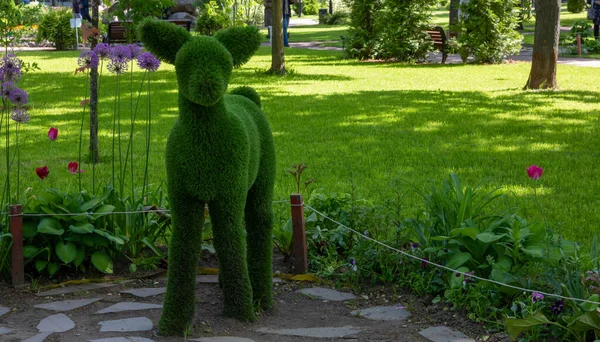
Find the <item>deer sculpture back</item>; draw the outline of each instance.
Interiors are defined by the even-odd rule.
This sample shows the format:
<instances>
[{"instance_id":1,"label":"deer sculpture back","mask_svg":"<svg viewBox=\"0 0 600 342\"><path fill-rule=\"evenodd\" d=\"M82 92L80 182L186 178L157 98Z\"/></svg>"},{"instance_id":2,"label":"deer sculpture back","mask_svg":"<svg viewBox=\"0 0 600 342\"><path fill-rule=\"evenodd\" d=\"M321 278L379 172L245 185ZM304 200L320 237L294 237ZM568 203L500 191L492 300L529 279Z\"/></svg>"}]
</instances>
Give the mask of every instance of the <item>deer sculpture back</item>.
<instances>
[{"instance_id":1,"label":"deer sculpture back","mask_svg":"<svg viewBox=\"0 0 600 342\"><path fill-rule=\"evenodd\" d=\"M194 318L196 273L201 246L201 235L204 222L204 205L208 204L219 265L220 281L224 296L224 315L243 321L254 321L256 309L269 309L272 305L272 202L275 173L275 152L270 127L260 107L260 98L254 89L247 87L236 88L226 93L232 69L246 63L259 47L261 39L258 30L253 27L236 27L217 32L213 37L203 36L192 37L185 29L166 22L148 19L139 24L138 34L145 47L165 62L174 64L178 85L179 116L169 135L166 151L166 160L169 202L173 223L173 232L169 246L169 262L167 290L159 330L161 335L182 335Z\"/></svg>"}]
</instances>

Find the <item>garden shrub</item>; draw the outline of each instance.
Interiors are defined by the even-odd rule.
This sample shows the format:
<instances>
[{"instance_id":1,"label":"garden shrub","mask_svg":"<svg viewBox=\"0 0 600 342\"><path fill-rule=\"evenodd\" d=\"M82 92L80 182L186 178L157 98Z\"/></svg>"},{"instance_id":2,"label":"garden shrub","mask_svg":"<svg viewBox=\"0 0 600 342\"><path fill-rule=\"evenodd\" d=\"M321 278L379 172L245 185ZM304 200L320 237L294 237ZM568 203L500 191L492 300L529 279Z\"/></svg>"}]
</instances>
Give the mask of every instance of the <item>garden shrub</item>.
<instances>
[{"instance_id":1,"label":"garden shrub","mask_svg":"<svg viewBox=\"0 0 600 342\"><path fill-rule=\"evenodd\" d=\"M318 14L318 10L321 8L328 8L328 3L327 5L324 1L316 0L302 0L302 13L306 15L314 15ZM295 1L293 8L295 12L295 13L299 13L299 5L300 1Z\"/></svg>"},{"instance_id":2,"label":"garden shrub","mask_svg":"<svg viewBox=\"0 0 600 342\"><path fill-rule=\"evenodd\" d=\"M347 51L348 55L354 58L363 59L377 58L382 59L396 59L400 61L416 61L423 60L434 46L425 31L431 16L431 7L437 0L384 0L380 1L360 0L346 0L350 10L350 24Z\"/></svg>"},{"instance_id":3,"label":"garden shrub","mask_svg":"<svg viewBox=\"0 0 600 342\"><path fill-rule=\"evenodd\" d=\"M332 13L334 14L328 14L325 16L319 17L319 22L320 24L331 25L342 25L347 23L349 15L348 13L340 11L336 12Z\"/></svg>"},{"instance_id":4,"label":"garden shrub","mask_svg":"<svg viewBox=\"0 0 600 342\"><path fill-rule=\"evenodd\" d=\"M37 39L38 41L47 40L54 44L57 50L64 50L73 47L75 44L75 31L70 26L70 20L72 16L71 10L66 8L59 9L53 9L43 15L39 25Z\"/></svg>"},{"instance_id":5,"label":"garden shrub","mask_svg":"<svg viewBox=\"0 0 600 342\"><path fill-rule=\"evenodd\" d=\"M571 13L578 13L582 12L585 8L586 4L586 0L568 0L567 3L567 10Z\"/></svg>"},{"instance_id":6,"label":"garden shrub","mask_svg":"<svg viewBox=\"0 0 600 342\"><path fill-rule=\"evenodd\" d=\"M467 56L473 55L476 63L501 63L504 58L520 51L522 38L516 30L519 18L516 3L512 0L472 0L461 4L461 15L459 24L460 28L459 42L461 45L461 53L464 62Z\"/></svg>"},{"instance_id":7,"label":"garden shrub","mask_svg":"<svg viewBox=\"0 0 600 342\"><path fill-rule=\"evenodd\" d=\"M480 186L472 187L462 184L456 175L451 175L447 180L424 191L417 190L423 200L424 206L416 217L409 217L402 211L401 194L379 207L352 194L328 194L316 189L308 200L309 205L339 223L331 222L315 212L307 211L307 240L310 270L322 276L359 286L363 283L393 283L409 289L418 295L433 294L435 303L443 299L452 305L453 310L465 310L470 319L501 329L504 319L510 334L534 341L572 338L567 326L581 341L586 333L590 336L595 328L590 324L595 305L550 298L538 302L538 295L478 280L474 276L490 279L514 286L594 301L598 301L600 292L600 274L598 270L598 249L596 239L592 243L591 253L585 255L577 244L563 239L544 224L527 220L519 215L519 210L510 204L508 196L498 191L484 191ZM423 258L423 263L374 243L344 228L341 224L399 250ZM431 261L457 270L462 273L453 273L431 266Z\"/></svg>"},{"instance_id":8,"label":"garden shrub","mask_svg":"<svg viewBox=\"0 0 600 342\"><path fill-rule=\"evenodd\" d=\"M206 6L197 20L196 24L195 31L201 34L211 36L217 31L230 26L230 19L223 11L218 8L214 6L212 0L211 3L206 4Z\"/></svg>"}]
</instances>

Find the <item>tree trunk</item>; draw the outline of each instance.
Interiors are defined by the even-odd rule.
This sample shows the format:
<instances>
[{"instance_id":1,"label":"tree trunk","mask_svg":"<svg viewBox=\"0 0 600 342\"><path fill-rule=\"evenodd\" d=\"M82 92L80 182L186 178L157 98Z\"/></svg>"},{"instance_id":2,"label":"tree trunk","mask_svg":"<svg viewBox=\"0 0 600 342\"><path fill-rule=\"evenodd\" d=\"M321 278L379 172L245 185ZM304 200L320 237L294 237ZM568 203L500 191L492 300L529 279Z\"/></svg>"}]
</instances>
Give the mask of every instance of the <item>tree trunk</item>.
<instances>
[{"instance_id":1,"label":"tree trunk","mask_svg":"<svg viewBox=\"0 0 600 342\"><path fill-rule=\"evenodd\" d=\"M457 31L457 26L459 22L459 18L458 14L460 5L460 0L450 0L449 22L449 28L450 36L452 36L452 33L456 34L458 30Z\"/></svg>"},{"instance_id":2,"label":"tree trunk","mask_svg":"<svg viewBox=\"0 0 600 342\"><path fill-rule=\"evenodd\" d=\"M535 8L536 14L536 20L531 71L527 82L524 89L552 89L557 88L556 73L557 69L558 47L560 28L560 0L537 0Z\"/></svg>"},{"instance_id":3,"label":"tree trunk","mask_svg":"<svg viewBox=\"0 0 600 342\"><path fill-rule=\"evenodd\" d=\"M56 0L52 0L52 6L55 7L56 5Z\"/></svg>"},{"instance_id":4,"label":"tree trunk","mask_svg":"<svg viewBox=\"0 0 600 342\"><path fill-rule=\"evenodd\" d=\"M282 75L286 74L284 49L283 42L283 0L273 0L271 8L272 20L273 27L272 28L272 64L269 72L275 74Z\"/></svg>"},{"instance_id":5,"label":"tree trunk","mask_svg":"<svg viewBox=\"0 0 600 342\"><path fill-rule=\"evenodd\" d=\"M90 69L90 146L89 150L90 154L90 162L95 163L99 161L98 125L98 67ZM92 0L92 24L94 28L98 28L99 12L99 4L100 0ZM94 49L98 42L95 34L91 39L91 48Z\"/></svg>"}]
</instances>

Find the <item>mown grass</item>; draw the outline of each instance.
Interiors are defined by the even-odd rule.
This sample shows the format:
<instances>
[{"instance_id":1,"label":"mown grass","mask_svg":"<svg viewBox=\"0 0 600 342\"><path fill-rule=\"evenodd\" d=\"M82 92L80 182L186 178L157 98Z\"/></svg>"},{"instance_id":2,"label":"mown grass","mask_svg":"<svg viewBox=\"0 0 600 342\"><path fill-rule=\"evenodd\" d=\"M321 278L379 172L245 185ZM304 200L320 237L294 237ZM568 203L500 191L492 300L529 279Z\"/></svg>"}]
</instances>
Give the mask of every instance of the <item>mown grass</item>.
<instances>
[{"instance_id":1,"label":"mown grass","mask_svg":"<svg viewBox=\"0 0 600 342\"><path fill-rule=\"evenodd\" d=\"M413 65L386 63L364 63L341 59L341 53L286 48L287 67L294 72L280 79L263 73L270 65L270 49L263 47L250 63L233 73L229 88L246 84L256 88L262 97L263 108L272 126L277 152L277 168L276 199L286 199L294 189L292 179L286 172L291 164L301 162L309 164L306 176L317 179L312 188L322 188L332 192L350 192L350 182L355 183L357 195L382 203L397 189L391 184L394 179L402 178L420 187L445 178L451 172L456 172L466 182L474 184L486 179L486 189L504 186L529 218L542 219L539 210L534 204L534 187L548 220L567 238L587 241L597 231L596 224L600 219L598 168L599 125L597 76L588 69L561 65L558 71L560 91L552 92L521 91L530 70L529 63L494 65ZM18 55L29 62L37 61L42 70L25 75L21 85L30 92L32 120L22 129L22 194L28 186L35 191L48 186L73 191L77 189L76 177L67 172L67 163L77 158L80 109L79 102L84 96L85 76L73 75L77 52L22 52ZM164 149L169 130L177 117L176 82L172 66L164 65L152 77L153 130L150 163L150 180L156 186L165 182ZM100 150L102 161L97 167L98 178L108 183L111 172L111 142L114 77L104 75L101 81ZM143 151L143 129L142 110L134 138L135 144L136 182L141 184ZM527 178L525 168L533 163L542 166L546 170L541 180L535 183ZM407 215L414 215L421 201L412 193L406 200ZM47 165L51 168L50 178L42 183L35 175L35 167ZM61 131L51 153L46 132L51 125ZM85 188L91 189L91 165L83 164ZM123 117L128 119L128 98L123 98ZM4 153L4 139L0 138L1 153ZM0 179L4 179L5 169L0 167ZM142 74L137 71L133 81L139 80Z\"/></svg>"}]
</instances>

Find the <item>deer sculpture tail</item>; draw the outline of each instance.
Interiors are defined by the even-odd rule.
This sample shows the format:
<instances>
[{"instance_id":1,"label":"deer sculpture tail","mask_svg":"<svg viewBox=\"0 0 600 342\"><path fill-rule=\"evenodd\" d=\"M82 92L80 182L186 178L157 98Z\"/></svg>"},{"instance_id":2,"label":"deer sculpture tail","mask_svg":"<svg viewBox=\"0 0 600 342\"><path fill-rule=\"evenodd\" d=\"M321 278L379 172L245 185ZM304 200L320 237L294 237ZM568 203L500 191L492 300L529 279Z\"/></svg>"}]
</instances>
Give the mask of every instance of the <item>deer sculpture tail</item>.
<instances>
[{"instance_id":1,"label":"deer sculpture tail","mask_svg":"<svg viewBox=\"0 0 600 342\"><path fill-rule=\"evenodd\" d=\"M254 88L247 86L242 86L233 89L229 91L230 94L239 95L243 96L249 99L255 103L259 108L262 108L261 105L260 95L258 94Z\"/></svg>"}]
</instances>

